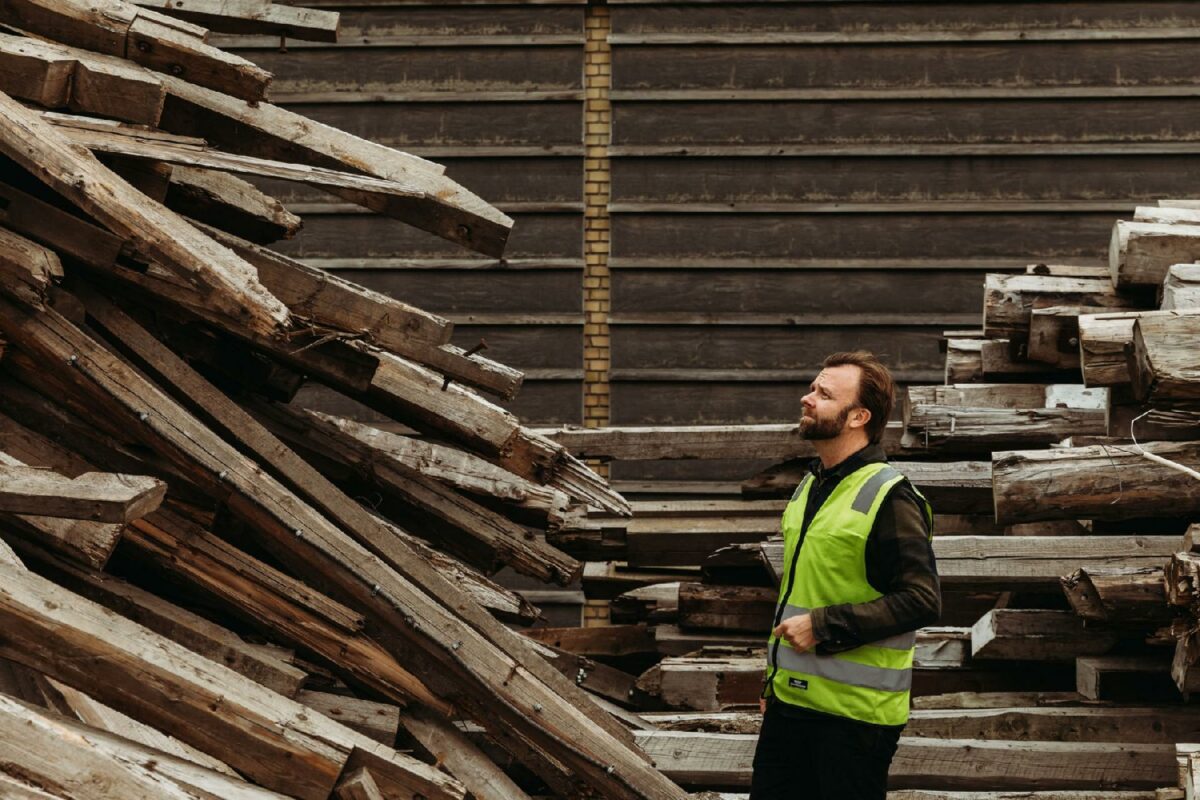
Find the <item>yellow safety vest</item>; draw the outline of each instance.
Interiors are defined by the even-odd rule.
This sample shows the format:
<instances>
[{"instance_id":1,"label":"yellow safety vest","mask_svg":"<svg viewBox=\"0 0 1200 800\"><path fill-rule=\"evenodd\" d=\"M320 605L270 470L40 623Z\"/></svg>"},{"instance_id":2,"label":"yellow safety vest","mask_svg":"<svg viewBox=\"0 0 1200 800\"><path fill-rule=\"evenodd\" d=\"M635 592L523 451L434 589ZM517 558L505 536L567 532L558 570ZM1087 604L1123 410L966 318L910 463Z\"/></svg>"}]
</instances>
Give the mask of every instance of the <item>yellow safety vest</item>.
<instances>
[{"instance_id":1,"label":"yellow safety vest","mask_svg":"<svg viewBox=\"0 0 1200 800\"><path fill-rule=\"evenodd\" d=\"M866 580L865 547L877 513L889 491L905 477L893 467L883 462L865 465L842 479L812 519L799 547L807 502L814 479L811 474L800 484L784 512L781 525L785 541L783 577L775 620L779 621L829 605L869 602L883 596ZM831 655L821 655L812 650L800 653L772 634L768 641L768 690L781 702L869 723L892 726L905 724L909 715L911 676L916 634L911 631ZM923 503L932 532L932 508L918 492Z\"/></svg>"}]
</instances>

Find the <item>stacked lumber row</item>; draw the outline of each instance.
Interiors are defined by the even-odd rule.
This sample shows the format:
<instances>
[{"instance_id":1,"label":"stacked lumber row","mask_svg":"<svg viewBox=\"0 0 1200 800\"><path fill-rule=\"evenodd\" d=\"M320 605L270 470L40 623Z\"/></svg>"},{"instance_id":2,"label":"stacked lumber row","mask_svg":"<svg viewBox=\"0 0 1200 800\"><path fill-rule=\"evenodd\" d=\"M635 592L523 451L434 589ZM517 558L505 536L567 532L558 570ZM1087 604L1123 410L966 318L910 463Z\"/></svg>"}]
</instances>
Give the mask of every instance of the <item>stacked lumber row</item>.
<instances>
[{"instance_id":1,"label":"stacked lumber row","mask_svg":"<svg viewBox=\"0 0 1200 800\"><path fill-rule=\"evenodd\" d=\"M955 792L1043 791L1045 797L1184 796L1198 717L1181 704L1196 685L1197 531L1179 540L1187 524L1200 518L1200 482L1146 453L1200 468L1200 419L1182 387L1195 378L1200 328L1192 332L1180 287L1194 272L1176 252L1157 273L1149 268L1140 225L1178 225L1186 210L1139 209L1137 226L1114 238L1113 270L1035 265L1022 274L988 276L983 329L949 336L946 386L910 387L883 441L893 461L930 500L936 512L934 546L946 600L942 624L919 632L913 686L916 710L893 767L893 788L925 790L918 796L949 797ZM770 452L780 463L742 483L742 497L635 499L632 520L595 511L552 537L560 546L587 560L583 585L590 597L611 598L612 628L534 632L547 645L574 654L580 684L636 713L646 728L637 735L662 768L691 787L715 789L747 785L756 731L765 634L772 622L783 557L777 521L812 457L793 426L746 430L720 429L564 432L555 436L590 457L743 457ZM1126 328L1103 368L1094 361L1088 323L1118 318ZM1101 720L1181 720L1151 733ZM1101 776L1088 770L1132 765L1145 757L1159 766ZM1174 311L1157 309L1169 282Z\"/></svg>"},{"instance_id":2,"label":"stacked lumber row","mask_svg":"<svg viewBox=\"0 0 1200 800\"><path fill-rule=\"evenodd\" d=\"M508 627L535 622L538 610L488 577L503 566L556 585L574 581L583 565L546 541L586 504L626 516L628 503L584 464L485 397L511 398L520 388L520 372L450 345L448 321L280 255L267 245L295 233L302 221L243 177L299 181L482 253L501 254L512 221L443 175L440 166L313 122L268 102L269 72L207 44L208 30L328 39L336 34L337 15L254 0L127 3L123 0L15 0L0 5L0 624L0 795L67 798L521 798L531 791L565 797L678 798L682 791L652 766L630 732L552 664L556 656ZM315 412L294 400L308 381L354 400L404 436Z\"/></svg>"}]
</instances>

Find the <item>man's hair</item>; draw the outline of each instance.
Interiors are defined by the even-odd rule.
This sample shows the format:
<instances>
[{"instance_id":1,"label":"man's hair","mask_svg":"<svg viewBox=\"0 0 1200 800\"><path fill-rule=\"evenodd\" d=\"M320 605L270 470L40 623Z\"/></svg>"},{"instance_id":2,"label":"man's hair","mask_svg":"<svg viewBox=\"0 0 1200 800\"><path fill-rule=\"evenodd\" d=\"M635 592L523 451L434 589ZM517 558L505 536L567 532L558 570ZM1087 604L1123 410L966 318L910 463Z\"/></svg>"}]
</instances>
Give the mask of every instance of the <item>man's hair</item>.
<instances>
[{"instance_id":1,"label":"man's hair","mask_svg":"<svg viewBox=\"0 0 1200 800\"><path fill-rule=\"evenodd\" d=\"M875 355L867 351L859 351L832 353L823 362L823 368L851 365L859 367L861 372L857 404L868 410L871 416L865 427L870 442L878 443L882 438L895 401L895 383L889 370Z\"/></svg>"}]
</instances>

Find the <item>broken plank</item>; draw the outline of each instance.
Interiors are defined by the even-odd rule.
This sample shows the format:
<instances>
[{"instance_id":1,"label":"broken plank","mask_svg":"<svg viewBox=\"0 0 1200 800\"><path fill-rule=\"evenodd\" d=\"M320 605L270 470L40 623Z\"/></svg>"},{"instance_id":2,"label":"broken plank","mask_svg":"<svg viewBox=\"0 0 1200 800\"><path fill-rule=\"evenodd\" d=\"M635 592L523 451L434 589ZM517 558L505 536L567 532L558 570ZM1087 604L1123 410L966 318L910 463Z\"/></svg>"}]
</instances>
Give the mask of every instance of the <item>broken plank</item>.
<instances>
[{"instance_id":1,"label":"broken plank","mask_svg":"<svg viewBox=\"0 0 1200 800\"><path fill-rule=\"evenodd\" d=\"M1164 584L1164 570L1160 567L1131 568L1125 567L1079 569L1061 579L1069 603L1077 615L1084 619L1120 625L1166 625L1169 621L1169 612Z\"/></svg>"},{"instance_id":2,"label":"broken plank","mask_svg":"<svg viewBox=\"0 0 1200 800\"><path fill-rule=\"evenodd\" d=\"M52 471L17 465L15 460L0 451L0 512L92 521L106 523L124 523L143 517L161 504L167 488L165 483L152 477L96 473L83 474L75 478L67 478Z\"/></svg>"},{"instance_id":3,"label":"broken plank","mask_svg":"<svg viewBox=\"0 0 1200 800\"><path fill-rule=\"evenodd\" d=\"M7 229L0 228L0 291L7 293L24 302L35 305L40 305L45 302L52 286L61 281L63 274L62 264L57 254Z\"/></svg>"}]
</instances>

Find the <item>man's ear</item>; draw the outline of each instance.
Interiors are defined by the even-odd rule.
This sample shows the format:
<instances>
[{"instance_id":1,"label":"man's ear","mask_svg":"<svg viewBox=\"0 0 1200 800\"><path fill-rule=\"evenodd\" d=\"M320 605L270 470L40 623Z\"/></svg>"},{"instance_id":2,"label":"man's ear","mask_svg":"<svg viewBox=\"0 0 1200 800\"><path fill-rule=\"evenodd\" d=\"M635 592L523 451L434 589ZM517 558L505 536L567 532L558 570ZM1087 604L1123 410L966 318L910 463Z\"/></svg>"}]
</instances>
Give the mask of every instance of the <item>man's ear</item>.
<instances>
[{"instance_id":1,"label":"man's ear","mask_svg":"<svg viewBox=\"0 0 1200 800\"><path fill-rule=\"evenodd\" d=\"M871 414L870 410L860 406L852 412L850 420L850 427L855 428L863 427L871 420Z\"/></svg>"}]
</instances>

